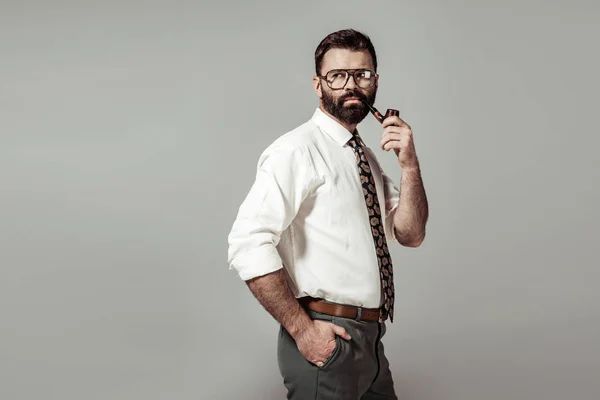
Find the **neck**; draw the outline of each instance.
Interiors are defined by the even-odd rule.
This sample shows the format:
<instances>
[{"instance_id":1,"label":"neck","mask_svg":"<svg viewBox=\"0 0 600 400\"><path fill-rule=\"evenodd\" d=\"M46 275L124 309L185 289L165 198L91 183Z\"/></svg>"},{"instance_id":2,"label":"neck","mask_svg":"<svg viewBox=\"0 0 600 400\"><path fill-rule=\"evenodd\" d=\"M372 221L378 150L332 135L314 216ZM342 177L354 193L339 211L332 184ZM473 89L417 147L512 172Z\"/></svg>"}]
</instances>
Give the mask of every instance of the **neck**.
<instances>
[{"instance_id":1,"label":"neck","mask_svg":"<svg viewBox=\"0 0 600 400\"><path fill-rule=\"evenodd\" d=\"M356 129L357 124L348 124L341 121L339 119L332 115L323 108L322 104L321 103L319 107L322 112L323 112L329 116L336 121L351 133L354 134Z\"/></svg>"}]
</instances>

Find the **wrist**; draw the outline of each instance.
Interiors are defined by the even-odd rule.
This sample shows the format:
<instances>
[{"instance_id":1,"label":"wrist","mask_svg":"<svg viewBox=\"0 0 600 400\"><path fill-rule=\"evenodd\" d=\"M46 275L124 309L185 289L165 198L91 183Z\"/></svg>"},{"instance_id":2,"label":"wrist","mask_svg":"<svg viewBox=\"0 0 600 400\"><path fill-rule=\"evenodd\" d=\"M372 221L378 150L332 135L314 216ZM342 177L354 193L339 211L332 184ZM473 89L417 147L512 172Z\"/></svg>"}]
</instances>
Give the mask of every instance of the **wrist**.
<instances>
[{"instance_id":1,"label":"wrist","mask_svg":"<svg viewBox=\"0 0 600 400\"><path fill-rule=\"evenodd\" d=\"M289 322L288 326L285 327L289 334L296 340L301 336L313 326L313 321L304 310L300 307L300 311L294 319Z\"/></svg>"},{"instance_id":2,"label":"wrist","mask_svg":"<svg viewBox=\"0 0 600 400\"><path fill-rule=\"evenodd\" d=\"M409 173L407 174L415 173L419 173L420 169L419 165L417 164L409 166L401 166L401 169L403 173Z\"/></svg>"}]
</instances>

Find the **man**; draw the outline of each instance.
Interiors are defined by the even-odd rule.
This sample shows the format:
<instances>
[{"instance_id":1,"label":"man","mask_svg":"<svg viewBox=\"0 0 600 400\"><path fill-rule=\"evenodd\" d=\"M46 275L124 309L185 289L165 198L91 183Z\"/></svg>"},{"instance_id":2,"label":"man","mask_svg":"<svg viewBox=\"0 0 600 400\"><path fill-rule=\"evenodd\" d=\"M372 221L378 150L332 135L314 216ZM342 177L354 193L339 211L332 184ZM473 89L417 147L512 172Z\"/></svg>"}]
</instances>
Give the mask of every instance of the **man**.
<instances>
[{"instance_id":1,"label":"man","mask_svg":"<svg viewBox=\"0 0 600 400\"><path fill-rule=\"evenodd\" d=\"M428 207L410 127L397 116L387 117L382 124L381 148L386 151L394 150L401 170L400 191L381 168L373 151L364 144L356 127L369 113L361 98L373 106L378 86L377 59L373 45L367 36L354 30L343 30L327 35L315 51L316 76L312 78L314 89L319 99L319 106L310 120L275 140L260 156L255 181L241 206L228 238L230 268L235 269L261 304L280 324L277 355L280 371L290 399L396 399L392 377L381 339L385 332L387 319L393 320L394 289L392 265L386 241L391 240L407 247L417 247L424 241Z\"/></svg>"}]
</instances>

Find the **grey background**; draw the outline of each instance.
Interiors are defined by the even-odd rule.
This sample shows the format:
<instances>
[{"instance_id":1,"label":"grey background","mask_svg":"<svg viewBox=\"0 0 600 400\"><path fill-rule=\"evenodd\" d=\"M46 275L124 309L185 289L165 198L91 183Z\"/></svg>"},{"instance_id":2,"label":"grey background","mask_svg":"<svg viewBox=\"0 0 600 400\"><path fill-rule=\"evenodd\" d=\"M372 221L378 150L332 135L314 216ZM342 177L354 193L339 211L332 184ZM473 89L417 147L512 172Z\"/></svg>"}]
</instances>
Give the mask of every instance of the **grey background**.
<instances>
[{"instance_id":1,"label":"grey background","mask_svg":"<svg viewBox=\"0 0 600 400\"><path fill-rule=\"evenodd\" d=\"M3 400L266 399L285 398L275 359L277 327L227 265L227 235L240 205L252 182L259 153L277 137L308 119L318 104L311 86L314 48L326 34L348 26L363 30L372 37L379 56L381 80L377 108L398 108L413 128L431 211L427 240L419 249L394 248L398 315L385 340L400 398L407 400L599 399L600 393L600 304L597 246L599 220L598 125L598 4L588 1L440 1L205 2L127 1L95 2L2 1L0 13L0 396ZM398 181L399 171L393 156L377 149L381 130L371 116L360 127L388 173Z\"/></svg>"}]
</instances>

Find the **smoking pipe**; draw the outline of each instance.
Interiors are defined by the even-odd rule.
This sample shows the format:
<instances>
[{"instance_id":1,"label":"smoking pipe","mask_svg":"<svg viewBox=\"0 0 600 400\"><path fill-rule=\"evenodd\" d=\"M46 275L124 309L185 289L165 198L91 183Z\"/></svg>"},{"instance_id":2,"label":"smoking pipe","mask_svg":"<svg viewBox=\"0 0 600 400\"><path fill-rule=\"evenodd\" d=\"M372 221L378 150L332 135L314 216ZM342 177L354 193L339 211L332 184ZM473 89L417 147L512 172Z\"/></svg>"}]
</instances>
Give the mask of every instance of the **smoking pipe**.
<instances>
[{"instance_id":1,"label":"smoking pipe","mask_svg":"<svg viewBox=\"0 0 600 400\"><path fill-rule=\"evenodd\" d=\"M385 116L380 113L376 108L372 106L365 100L361 98L360 100L366 105L377 120L381 123L383 123L384 119L388 118L390 116L399 116L399 111L395 109L387 109Z\"/></svg>"}]
</instances>

